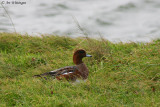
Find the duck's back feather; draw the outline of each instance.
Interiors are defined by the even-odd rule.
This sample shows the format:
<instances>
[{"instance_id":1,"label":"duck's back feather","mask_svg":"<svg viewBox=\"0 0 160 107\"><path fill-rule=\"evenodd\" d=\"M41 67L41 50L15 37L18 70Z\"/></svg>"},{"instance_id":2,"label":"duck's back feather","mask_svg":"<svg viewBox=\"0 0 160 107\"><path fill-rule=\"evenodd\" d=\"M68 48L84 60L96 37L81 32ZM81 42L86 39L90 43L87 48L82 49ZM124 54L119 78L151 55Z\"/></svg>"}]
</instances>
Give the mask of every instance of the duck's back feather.
<instances>
[{"instance_id":1,"label":"duck's back feather","mask_svg":"<svg viewBox=\"0 0 160 107\"><path fill-rule=\"evenodd\" d=\"M75 66L69 66L65 67L58 69L48 72L38 75L34 75L34 76L39 77L48 76L49 75L54 77L62 75L67 75L75 72L79 69Z\"/></svg>"}]
</instances>

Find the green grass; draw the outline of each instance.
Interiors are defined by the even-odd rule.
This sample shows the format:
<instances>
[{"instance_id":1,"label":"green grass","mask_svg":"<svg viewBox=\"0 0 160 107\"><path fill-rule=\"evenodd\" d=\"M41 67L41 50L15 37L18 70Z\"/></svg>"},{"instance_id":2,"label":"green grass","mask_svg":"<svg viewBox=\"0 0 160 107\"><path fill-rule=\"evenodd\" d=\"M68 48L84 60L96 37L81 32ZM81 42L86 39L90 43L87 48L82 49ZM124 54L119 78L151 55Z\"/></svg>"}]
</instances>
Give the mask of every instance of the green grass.
<instances>
[{"instance_id":1,"label":"green grass","mask_svg":"<svg viewBox=\"0 0 160 107\"><path fill-rule=\"evenodd\" d=\"M46 35L39 37L34 37L26 35L21 36L20 34L8 33L0 33L0 107L11 106L15 106L20 107L22 106L27 107L31 106L36 107L51 107L55 106L64 107L73 107L71 106L80 107L109 107L114 106L119 107L123 106L132 107L160 107L160 39L153 41L149 43L117 43L115 44L103 39L99 40L96 40L88 38L74 38ZM64 66L73 65L72 58L73 51L80 48L86 49L85 50L94 57L90 58L84 58L83 60L88 67L90 72L89 77L87 81L83 83L77 84L70 83L66 81L61 81L50 79L46 80L39 78L32 78L33 75L42 73L50 71Z\"/></svg>"}]
</instances>

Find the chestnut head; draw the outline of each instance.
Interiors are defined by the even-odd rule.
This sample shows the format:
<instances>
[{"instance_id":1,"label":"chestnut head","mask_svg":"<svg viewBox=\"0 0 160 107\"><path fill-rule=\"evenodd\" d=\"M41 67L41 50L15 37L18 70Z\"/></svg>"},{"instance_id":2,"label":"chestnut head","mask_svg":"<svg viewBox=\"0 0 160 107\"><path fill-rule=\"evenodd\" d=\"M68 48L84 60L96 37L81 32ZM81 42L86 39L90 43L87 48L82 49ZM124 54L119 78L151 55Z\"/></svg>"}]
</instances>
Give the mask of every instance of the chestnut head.
<instances>
[{"instance_id":1,"label":"chestnut head","mask_svg":"<svg viewBox=\"0 0 160 107\"><path fill-rule=\"evenodd\" d=\"M73 57L73 62L76 64L84 63L82 61L83 56L84 57L93 57L91 55L87 54L86 55L86 51L82 49L78 49L80 50L75 51Z\"/></svg>"}]
</instances>

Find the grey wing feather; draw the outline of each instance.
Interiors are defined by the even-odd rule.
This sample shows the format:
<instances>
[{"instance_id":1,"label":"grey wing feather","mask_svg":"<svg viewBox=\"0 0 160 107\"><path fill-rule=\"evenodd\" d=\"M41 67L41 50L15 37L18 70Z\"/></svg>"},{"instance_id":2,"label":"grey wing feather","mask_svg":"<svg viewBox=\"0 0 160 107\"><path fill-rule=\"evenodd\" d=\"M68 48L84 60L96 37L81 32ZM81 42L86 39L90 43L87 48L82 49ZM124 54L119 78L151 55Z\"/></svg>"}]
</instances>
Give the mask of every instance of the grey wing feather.
<instances>
[{"instance_id":1,"label":"grey wing feather","mask_svg":"<svg viewBox=\"0 0 160 107\"><path fill-rule=\"evenodd\" d=\"M52 71L49 72L49 74L54 76L55 75L59 75L70 72L74 72L78 69L77 68L76 66L68 66L63 68L62 68Z\"/></svg>"},{"instance_id":2,"label":"grey wing feather","mask_svg":"<svg viewBox=\"0 0 160 107\"><path fill-rule=\"evenodd\" d=\"M58 69L48 72L38 75L34 75L34 76L39 77L48 75L52 76L56 76L61 75L65 73L72 72L74 72L79 69L75 66L68 66L63 68Z\"/></svg>"}]
</instances>

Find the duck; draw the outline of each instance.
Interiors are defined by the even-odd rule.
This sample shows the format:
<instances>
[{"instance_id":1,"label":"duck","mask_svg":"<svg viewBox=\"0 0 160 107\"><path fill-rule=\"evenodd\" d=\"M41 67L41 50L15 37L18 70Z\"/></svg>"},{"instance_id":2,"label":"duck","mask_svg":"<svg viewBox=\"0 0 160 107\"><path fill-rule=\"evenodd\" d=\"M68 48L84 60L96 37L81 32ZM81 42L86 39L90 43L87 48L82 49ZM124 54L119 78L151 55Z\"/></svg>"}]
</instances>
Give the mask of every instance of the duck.
<instances>
[{"instance_id":1,"label":"duck","mask_svg":"<svg viewBox=\"0 0 160 107\"><path fill-rule=\"evenodd\" d=\"M82 59L85 57L92 57L92 55L87 54L85 50L83 49L79 49L75 51L73 55L73 63L76 65L72 66L68 66L61 68L48 72L42 74L36 75L33 76L36 77L41 77L50 76L56 78L58 80L76 81L80 79L81 80L86 80L88 78L89 72L88 68L87 67L83 62Z\"/></svg>"}]
</instances>

